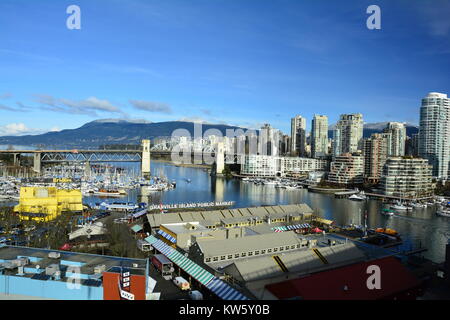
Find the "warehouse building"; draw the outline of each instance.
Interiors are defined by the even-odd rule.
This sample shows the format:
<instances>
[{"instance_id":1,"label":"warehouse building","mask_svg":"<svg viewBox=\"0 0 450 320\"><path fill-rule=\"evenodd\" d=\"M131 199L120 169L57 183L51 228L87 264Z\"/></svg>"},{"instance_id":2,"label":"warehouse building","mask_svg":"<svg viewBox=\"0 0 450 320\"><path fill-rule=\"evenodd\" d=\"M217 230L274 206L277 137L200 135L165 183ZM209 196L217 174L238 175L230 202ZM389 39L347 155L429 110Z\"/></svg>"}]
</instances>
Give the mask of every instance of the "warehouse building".
<instances>
[{"instance_id":1,"label":"warehouse building","mask_svg":"<svg viewBox=\"0 0 450 320\"><path fill-rule=\"evenodd\" d=\"M283 233L270 233L243 237L232 239L215 240L197 239L197 242L190 247L189 254L192 258L207 264L225 264L231 261L245 259L255 257L287 252L304 248L310 248L314 246L316 241L312 240L301 239L293 232L285 232Z\"/></svg>"},{"instance_id":2,"label":"warehouse building","mask_svg":"<svg viewBox=\"0 0 450 320\"><path fill-rule=\"evenodd\" d=\"M284 223L305 221L312 218L313 211L307 204L297 204L293 205L284 205L256 207L206 211L193 211L169 213L162 214L158 213L152 214L147 214L147 219L148 223L154 234L159 230L161 225L183 223L197 222L209 229L224 227L230 228L238 226L248 226L260 224L266 222L270 223L275 222L286 222Z\"/></svg>"}]
</instances>

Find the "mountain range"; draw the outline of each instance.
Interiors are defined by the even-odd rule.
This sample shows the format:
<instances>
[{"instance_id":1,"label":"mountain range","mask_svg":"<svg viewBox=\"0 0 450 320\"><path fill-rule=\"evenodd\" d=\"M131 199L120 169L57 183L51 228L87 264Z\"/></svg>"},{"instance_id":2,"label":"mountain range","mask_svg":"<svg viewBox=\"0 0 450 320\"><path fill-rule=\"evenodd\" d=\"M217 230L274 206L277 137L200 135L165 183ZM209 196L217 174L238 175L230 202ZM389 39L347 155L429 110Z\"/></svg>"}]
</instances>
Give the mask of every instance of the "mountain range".
<instances>
[{"instance_id":1,"label":"mountain range","mask_svg":"<svg viewBox=\"0 0 450 320\"><path fill-rule=\"evenodd\" d=\"M185 129L192 137L194 134L194 122L174 121L153 123L146 121L132 121L112 119L94 120L76 129L69 129L36 135L14 136L0 136L0 145L12 145L35 146L50 148L56 148L60 147L69 148L97 147L101 145L114 144L140 144L141 139L154 139L158 137L170 137L175 129ZM235 126L231 126L222 124L206 124L202 123L202 135L207 130L212 129L216 129L226 136L226 130L246 129ZM364 125L363 137L369 137L372 133L381 132L387 123L384 122L380 123L368 123ZM410 136L418 132L418 127L410 124L406 124L407 135ZM329 135L331 138L333 126L330 126Z\"/></svg>"}]
</instances>

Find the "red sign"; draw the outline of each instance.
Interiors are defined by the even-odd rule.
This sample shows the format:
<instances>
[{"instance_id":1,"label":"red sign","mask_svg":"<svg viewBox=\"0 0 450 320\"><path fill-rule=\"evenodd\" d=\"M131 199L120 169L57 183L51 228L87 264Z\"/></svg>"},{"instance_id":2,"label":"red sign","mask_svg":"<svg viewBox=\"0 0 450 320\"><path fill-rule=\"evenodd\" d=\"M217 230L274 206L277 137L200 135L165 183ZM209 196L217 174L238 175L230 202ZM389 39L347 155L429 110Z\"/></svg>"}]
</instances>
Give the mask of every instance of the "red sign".
<instances>
[{"instance_id":1,"label":"red sign","mask_svg":"<svg viewBox=\"0 0 450 320\"><path fill-rule=\"evenodd\" d=\"M144 275L132 275L127 271L123 270L122 272L103 272L103 300L146 300L146 280Z\"/></svg>"}]
</instances>

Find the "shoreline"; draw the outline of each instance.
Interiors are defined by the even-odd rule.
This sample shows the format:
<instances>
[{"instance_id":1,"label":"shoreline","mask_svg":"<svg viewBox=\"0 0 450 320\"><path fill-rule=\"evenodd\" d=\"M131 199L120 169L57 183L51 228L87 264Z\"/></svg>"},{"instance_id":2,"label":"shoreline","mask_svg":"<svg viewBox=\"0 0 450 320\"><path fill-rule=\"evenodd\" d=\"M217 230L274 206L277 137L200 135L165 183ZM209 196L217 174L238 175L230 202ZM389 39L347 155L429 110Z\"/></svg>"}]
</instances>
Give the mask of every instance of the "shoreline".
<instances>
[{"instance_id":1,"label":"shoreline","mask_svg":"<svg viewBox=\"0 0 450 320\"><path fill-rule=\"evenodd\" d=\"M176 164L174 163L170 160L156 159L152 159L152 162L156 162L165 163L178 167L195 168L207 169L211 169L212 166L211 165L201 164Z\"/></svg>"}]
</instances>

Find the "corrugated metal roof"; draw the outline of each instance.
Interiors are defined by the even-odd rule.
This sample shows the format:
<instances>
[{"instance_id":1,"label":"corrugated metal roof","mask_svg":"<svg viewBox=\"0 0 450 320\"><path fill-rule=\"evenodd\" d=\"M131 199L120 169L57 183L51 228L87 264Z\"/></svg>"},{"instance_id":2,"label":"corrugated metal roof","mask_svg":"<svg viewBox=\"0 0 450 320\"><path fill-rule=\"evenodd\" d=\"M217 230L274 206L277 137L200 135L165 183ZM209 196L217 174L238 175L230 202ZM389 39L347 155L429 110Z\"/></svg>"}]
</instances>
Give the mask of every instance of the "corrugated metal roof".
<instances>
[{"instance_id":1,"label":"corrugated metal roof","mask_svg":"<svg viewBox=\"0 0 450 320\"><path fill-rule=\"evenodd\" d=\"M345 263L361 261L366 256L352 243L338 245L331 247L316 247L328 261L330 263L326 266L310 248L306 248L277 254L290 273L303 274L314 272L320 269L328 268ZM247 259L235 260L234 265L245 282L252 281L279 276L284 273L271 255L266 255ZM227 273L227 267L223 270Z\"/></svg>"},{"instance_id":2,"label":"corrugated metal roof","mask_svg":"<svg viewBox=\"0 0 450 320\"><path fill-rule=\"evenodd\" d=\"M343 267L313 274L309 276L267 285L266 287L273 295L279 299L300 298L307 300L358 300L391 299L400 297L414 299L416 295L420 293L420 281L397 260L393 257L386 258L353 264ZM371 265L377 265L383 272L383 284L380 290L370 290L367 286L367 268ZM408 291L409 295L405 294Z\"/></svg>"},{"instance_id":3,"label":"corrugated metal roof","mask_svg":"<svg viewBox=\"0 0 450 320\"><path fill-rule=\"evenodd\" d=\"M295 205L288 205L274 206L228 209L220 211L218 210L194 212L168 213L165 214L157 213L147 215L149 222L152 227L158 227L162 224L208 220L212 221L215 223L220 223L221 219L225 219L243 216L243 217L256 216L262 219L269 214L278 215L276 214L282 215L283 213L302 214L309 214L314 211L306 204L297 204Z\"/></svg>"},{"instance_id":4,"label":"corrugated metal roof","mask_svg":"<svg viewBox=\"0 0 450 320\"><path fill-rule=\"evenodd\" d=\"M217 240L198 240L197 243L205 257L212 257L232 254L265 249L284 246L290 246L302 242L294 232L284 232L282 233L273 233L249 236L231 239Z\"/></svg>"}]
</instances>

